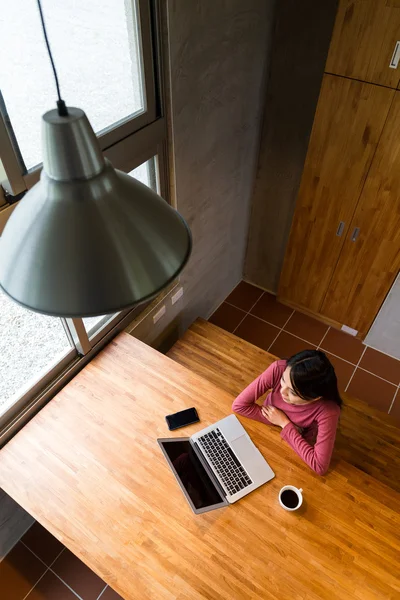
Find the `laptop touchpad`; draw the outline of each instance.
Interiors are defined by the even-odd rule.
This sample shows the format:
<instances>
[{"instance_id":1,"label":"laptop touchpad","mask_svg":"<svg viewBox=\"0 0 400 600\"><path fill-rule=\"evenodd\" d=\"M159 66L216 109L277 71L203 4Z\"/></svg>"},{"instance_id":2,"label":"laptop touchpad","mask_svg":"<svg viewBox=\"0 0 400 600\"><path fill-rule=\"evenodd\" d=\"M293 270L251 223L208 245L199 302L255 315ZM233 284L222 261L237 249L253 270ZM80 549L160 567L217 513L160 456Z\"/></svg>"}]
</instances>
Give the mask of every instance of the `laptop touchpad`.
<instances>
[{"instance_id":1,"label":"laptop touchpad","mask_svg":"<svg viewBox=\"0 0 400 600\"><path fill-rule=\"evenodd\" d=\"M223 433L227 441L230 442L242 436L246 433L243 427L239 421L234 415L234 417L230 416L223 420L222 419L222 423L225 421L223 429Z\"/></svg>"},{"instance_id":2,"label":"laptop touchpad","mask_svg":"<svg viewBox=\"0 0 400 600\"><path fill-rule=\"evenodd\" d=\"M254 447L248 440L247 436L243 436L237 439L231 444L232 448L242 463L253 458L254 458Z\"/></svg>"}]
</instances>

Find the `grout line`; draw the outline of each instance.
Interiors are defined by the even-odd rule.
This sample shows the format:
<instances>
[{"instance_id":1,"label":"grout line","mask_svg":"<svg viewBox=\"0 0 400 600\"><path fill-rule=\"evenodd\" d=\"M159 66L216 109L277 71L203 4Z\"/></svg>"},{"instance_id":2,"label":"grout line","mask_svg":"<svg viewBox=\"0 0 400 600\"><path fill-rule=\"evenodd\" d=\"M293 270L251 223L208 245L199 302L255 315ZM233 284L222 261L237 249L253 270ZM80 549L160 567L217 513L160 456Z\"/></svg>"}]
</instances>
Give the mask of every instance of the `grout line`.
<instances>
[{"instance_id":1,"label":"grout line","mask_svg":"<svg viewBox=\"0 0 400 600\"><path fill-rule=\"evenodd\" d=\"M388 413L389 415L394 404L395 400L400 388L398 387L400 386L398 386L394 394L394 396L392 400L391 404L388 410Z\"/></svg>"},{"instance_id":2,"label":"grout line","mask_svg":"<svg viewBox=\"0 0 400 600\"><path fill-rule=\"evenodd\" d=\"M225 300L221 303L220 307L223 304L227 304L231 306L232 307L236 308L236 309L241 311L242 312L246 312L244 313L249 314L245 310L233 304L232 303ZM216 310L218 310L219 306ZM215 310L214 312L216 312Z\"/></svg>"},{"instance_id":3,"label":"grout line","mask_svg":"<svg viewBox=\"0 0 400 600\"><path fill-rule=\"evenodd\" d=\"M259 317L258 316L251 313L248 313L246 314L254 318L272 326L277 329L282 330L283 328L273 323ZM286 322L287 324L287 321Z\"/></svg>"},{"instance_id":4,"label":"grout line","mask_svg":"<svg viewBox=\"0 0 400 600\"><path fill-rule=\"evenodd\" d=\"M348 389L356 371L366 351L367 347L366 345L358 361L357 365L356 365L352 374L344 391L346 393Z\"/></svg>"},{"instance_id":5,"label":"grout line","mask_svg":"<svg viewBox=\"0 0 400 600\"><path fill-rule=\"evenodd\" d=\"M278 333L268 348L267 352L268 351L269 353L269 351L279 336L282 331L284 331L284 327L286 326L290 319L293 315L295 311L294 309L284 324L280 329L278 332ZM275 326L276 328L276 325Z\"/></svg>"},{"instance_id":6,"label":"grout line","mask_svg":"<svg viewBox=\"0 0 400 600\"><path fill-rule=\"evenodd\" d=\"M326 337L328 333L331 328L329 325L328 328L323 337L322 338L322 339L317 347L317 351L318 350L321 348L323 341L324 343L325 337Z\"/></svg>"},{"instance_id":7,"label":"grout line","mask_svg":"<svg viewBox=\"0 0 400 600\"><path fill-rule=\"evenodd\" d=\"M292 333L293 332L288 331L285 329L284 331L290 335L307 343L308 344L313 345L311 346L315 346L317 345L313 343L308 340L306 340L297 335Z\"/></svg>"},{"instance_id":8,"label":"grout line","mask_svg":"<svg viewBox=\"0 0 400 600\"><path fill-rule=\"evenodd\" d=\"M355 364L348 360L327 350L321 349L325 352L351 365L356 367L358 366L359 369L372 375L396 387L397 387L397 384L393 383L393 382L382 377L373 372L362 367ZM369 346L365 346L365 349L363 353L360 358L360 360L368 347Z\"/></svg>"},{"instance_id":9,"label":"grout line","mask_svg":"<svg viewBox=\"0 0 400 600\"><path fill-rule=\"evenodd\" d=\"M280 329L268 348L267 352L269 352L271 348L276 341L282 331L282 329Z\"/></svg>"},{"instance_id":10,"label":"grout line","mask_svg":"<svg viewBox=\"0 0 400 600\"><path fill-rule=\"evenodd\" d=\"M238 328L244 320L250 313L251 311L260 299L261 298L263 294L261 294L261 295L254 303L250 308L248 312L246 312L244 316L235 328L232 333L233 334L235 333ZM252 314L251 316L253 316Z\"/></svg>"},{"instance_id":11,"label":"grout line","mask_svg":"<svg viewBox=\"0 0 400 600\"><path fill-rule=\"evenodd\" d=\"M76 591L72 588L55 572L50 568L49 567L49 571L59 579L79 600L85 600L80 596L78 595Z\"/></svg>"},{"instance_id":12,"label":"grout line","mask_svg":"<svg viewBox=\"0 0 400 600\"><path fill-rule=\"evenodd\" d=\"M373 350L391 358L399 362L400 362L400 359L395 356L392 355L387 353L382 350L370 345L366 344L365 345Z\"/></svg>"},{"instance_id":13,"label":"grout line","mask_svg":"<svg viewBox=\"0 0 400 600\"><path fill-rule=\"evenodd\" d=\"M350 361L338 355L337 355L330 351L320 347L317 349L321 349L324 352L329 354L351 365L355 367L356 365L356 363ZM365 370L364 368L363 370Z\"/></svg>"},{"instance_id":14,"label":"grout line","mask_svg":"<svg viewBox=\"0 0 400 600\"><path fill-rule=\"evenodd\" d=\"M97 598L97 600L100 600L101 596L102 597L108 586L108 584L105 584L105 586L103 590L102 590L100 594Z\"/></svg>"},{"instance_id":15,"label":"grout line","mask_svg":"<svg viewBox=\"0 0 400 600\"><path fill-rule=\"evenodd\" d=\"M284 324L281 329L284 330L287 324L295 312L295 311L294 309Z\"/></svg>"},{"instance_id":16,"label":"grout line","mask_svg":"<svg viewBox=\"0 0 400 600\"><path fill-rule=\"evenodd\" d=\"M36 586L45 574L49 571L59 579L79 600L84 600L77 593L77 592L70 587L51 567L53 566L56 561L64 551L65 547L62 548L62 549L48 567L45 562L34 552L21 540L21 542L29 552L39 560L43 564L47 567L46 570L40 578L29 592L22 600L26 600L28 595Z\"/></svg>"},{"instance_id":17,"label":"grout line","mask_svg":"<svg viewBox=\"0 0 400 600\"><path fill-rule=\"evenodd\" d=\"M65 546L63 544L63 547L60 552L59 552L55 558L51 563L49 566L49 568L51 568L61 555L64 551L65 550Z\"/></svg>"},{"instance_id":18,"label":"grout line","mask_svg":"<svg viewBox=\"0 0 400 600\"><path fill-rule=\"evenodd\" d=\"M358 367L359 369L372 375L396 387L398 387L397 384L393 383L393 382L386 379L378 375L377 374L362 367Z\"/></svg>"},{"instance_id":19,"label":"grout line","mask_svg":"<svg viewBox=\"0 0 400 600\"><path fill-rule=\"evenodd\" d=\"M49 570L49 568L46 568L44 572L41 576L36 582L33 586L28 592L22 599L22 600L26 600L31 593L34 589L38 583L39 583ZM29 551L30 549L25 546Z\"/></svg>"}]
</instances>

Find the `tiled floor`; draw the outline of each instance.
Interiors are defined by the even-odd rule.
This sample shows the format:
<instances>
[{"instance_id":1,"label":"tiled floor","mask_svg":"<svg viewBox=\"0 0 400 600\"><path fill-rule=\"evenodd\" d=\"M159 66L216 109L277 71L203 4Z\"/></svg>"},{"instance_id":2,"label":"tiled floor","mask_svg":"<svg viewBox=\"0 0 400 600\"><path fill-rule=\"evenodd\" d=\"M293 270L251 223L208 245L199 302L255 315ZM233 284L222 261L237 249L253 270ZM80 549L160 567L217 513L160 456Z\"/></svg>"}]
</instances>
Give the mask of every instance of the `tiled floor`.
<instances>
[{"instance_id":1,"label":"tiled floor","mask_svg":"<svg viewBox=\"0 0 400 600\"><path fill-rule=\"evenodd\" d=\"M400 421L400 361L377 351L364 345L360 340L326 325L314 319L277 302L275 296L245 282L241 282L209 319L209 321L283 359L305 348L317 348L323 350L328 356L335 368L340 390L363 400L377 408L394 416Z\"/></svg>"},{"instance_id":2,"label":"tiled floor","mask_svg":"<svg viewBox=\"0 0 400 600\"><path fill-rule=\"evenodd\" d=\"M68 550L45 529L36 522L0 564L0 598L6 600L78 600L122 600L118 594Z\"/></svg>"}]
</instances>

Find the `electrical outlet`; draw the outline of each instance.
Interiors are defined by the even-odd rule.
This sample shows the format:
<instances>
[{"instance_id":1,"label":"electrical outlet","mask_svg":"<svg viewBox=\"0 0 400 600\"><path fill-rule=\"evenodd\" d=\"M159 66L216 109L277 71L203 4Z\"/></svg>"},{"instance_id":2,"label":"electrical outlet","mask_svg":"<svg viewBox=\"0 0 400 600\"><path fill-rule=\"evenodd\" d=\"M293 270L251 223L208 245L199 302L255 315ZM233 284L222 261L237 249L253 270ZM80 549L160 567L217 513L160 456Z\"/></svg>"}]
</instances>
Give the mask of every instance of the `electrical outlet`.
<instances>
[{"instance_id":1,"label":"electrical outlet","mask_svg":"<svg viewBox=\"0 0 400 600\"><path fill-rule=\"evenodd\" d=\"M173 296L172 294L171 300L173 306L183 295L183 287L182 287L177 290L177 291Z\"/></svg>"},{"instance_id":2,"label":"electrical outlet","mask_svg":"<svg viewBox=\"0 0 400 600\"><path fill-rule=\"evenodd\" d=\"M345 325L342 325L341 330L344 332L353 336L356 336L358 333L358 331Z\"/></svg>"},{"instance_id":3,"label":"electrical outlet","mask_svg":"<svg viewBox=\"0 0 400 600\"><path fill-rule=\"evenodd\" d=\"M166 311L166 308L164 304L153 316L153 323L155 324L165 315Z\"/></svg>"}]
</instances>

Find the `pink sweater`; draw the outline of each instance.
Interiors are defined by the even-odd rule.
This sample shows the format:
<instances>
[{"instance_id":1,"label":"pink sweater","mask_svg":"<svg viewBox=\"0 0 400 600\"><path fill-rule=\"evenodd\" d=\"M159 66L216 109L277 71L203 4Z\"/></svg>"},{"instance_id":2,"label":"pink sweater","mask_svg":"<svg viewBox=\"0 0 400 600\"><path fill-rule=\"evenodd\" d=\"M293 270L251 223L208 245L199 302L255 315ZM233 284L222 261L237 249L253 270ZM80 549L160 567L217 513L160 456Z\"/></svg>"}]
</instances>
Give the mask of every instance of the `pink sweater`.
<instances>
[{"instance_id":1,"label":"pink sweater","mask_svg":"<svg viewBox=\"0 0 400 600\"><path fill-rule=\"evenodd\" d=\"M303 405L293 405L284 401L280 392L280 383L281 377L286 367L286 361L282 360L275 362L246 388L240 394L233 403L233 411L252 419L271 425L270 421L262 415L260 406L255 401L267 391L271 390L263 405L271 405L283 411L291 421L281 430L281 436L293 449L317 474L322 475L327 472L333 450L340 409L335 403L323 399ZM300 434L294 425L305 430Z\"/></svg>"}]
</instances>

